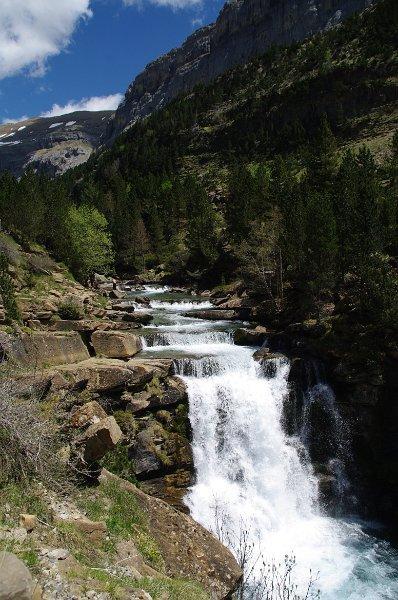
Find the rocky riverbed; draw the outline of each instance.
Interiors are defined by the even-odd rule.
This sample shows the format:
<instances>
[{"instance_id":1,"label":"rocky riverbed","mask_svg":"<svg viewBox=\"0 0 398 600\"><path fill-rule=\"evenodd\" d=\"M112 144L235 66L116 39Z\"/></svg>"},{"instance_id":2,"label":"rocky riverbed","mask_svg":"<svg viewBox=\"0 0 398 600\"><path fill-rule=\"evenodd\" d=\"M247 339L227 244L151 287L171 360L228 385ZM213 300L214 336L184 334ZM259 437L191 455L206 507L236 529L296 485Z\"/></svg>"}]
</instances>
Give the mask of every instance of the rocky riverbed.
<instances>
[{"instance_id":1,"label":"rocky riverbed","mask_svg":"<svg viewBox=\"0 0 398 600\"><path fill-rule=\"evenodd\" d=\"M41 481L33 475L29 490L14 491L13 484L3 482L0 492L3 505L0 530L0 548L6 551L4 565L14 564L15 577L6 583L27 598L59 599L82 598L165 598L226 598L237 586L242 572L230 552L207 531L180 510L185 490L192 481L193 464L190 443L186 387L173 371L173 359L145 356L142 324L149 325L154 316L143 289L133 295L126 286L98 276L90 290L73 281L65 270L39 250L26 251L14 245L15 259L9 270L15 285L21 322L9 323L4 312L0 336L2 355L1 394L17 411L16 429L29 422L46 444L47 435L57 440L57 454L54 463L71 469L73 481L51 481L50 467Z\"/></svg>"},{"instance_id":2,"label":"rocky riverbed","mask_svg":"<svg viewBox=\"0 0 398 600\"><path fill-rule=\"evenodd\" d=\"M367 478L383 448L379 435L386 388L383 374L372 371L358 378L358 371L330 340L330 318L282 325L266 301L250 295L241 283L201 292L96 277L89 289L73 281L67 272L37 248L26 249L13 245L10 271L16 290L21 322L10 324L1 310L2 389L29 410L39 409L60 442L59 460L73 467L82 487L55 491L53 487L34 482L34 500L28 496L21 502L5 496L0 540L2 548L26 561L27 552L34 563L28 583L35 598L108 598L112 584L132 598L226 598L238 584L242 572L229 552L186 513L190 512L205 527L216 532L209 496L200 494L211 483L199 462L210 450L202 441L211 439L211 431L201 437L199 425L211 408L196 404L224 398L214 421L223 416L214 431L221 437L206 460L210 465L222 459L217 454L237 436L234 453L246 431L239 428L251 418L248 414L221 435L236 410L230 399L247 397L256 403L271 382L286 380L281 365L290 362L280 416L280 423L288 448L299 438L310 466L302 475L315 495L307 509L313 516L315 498L321 511L334 518L356 508L359 497L368 499L368 514L372 514L375 485ZM349 551L354 565L362 562L367 552L373 552L373 539L363 532L359 555L352 550L351 525L347 521L336 551ZM121 508L121 501L137 512L139 525L115 525L110 515ZM380 537L375 578L388 577L392 555ZM105 581L99 584L86 553L86 544L93 542L95 558ZM247 377L247 388L237 395L228 387L240 370L243 384ZM174 593L180 577L200 586ZM380 484L382 504L388 505L394 494ZM238 487L245 481L246 461L233 480ZM365 461L361 448L370 440L372 461ZM218 389L218 377L229 372L227 385ZM226 508L238 520L240 502ZM259 501L274 502L256 487ZM343 576L337 598L348 589ZM201 381L210 388L204 396L201 391ZM230 480L222 475L220 488ZM38 497L43 515L37 515ZM258 426L264 414L260 411L256 422ZM353 588L361 590L360 578ZM258 456L256 470L263 464ZM251 397L251 385L258 393ZM266 535L277 535L271 528ZM144 585L148 576L153 584ZM153 589L160 585L161 595Z\"/></svg>"}]
</instances>

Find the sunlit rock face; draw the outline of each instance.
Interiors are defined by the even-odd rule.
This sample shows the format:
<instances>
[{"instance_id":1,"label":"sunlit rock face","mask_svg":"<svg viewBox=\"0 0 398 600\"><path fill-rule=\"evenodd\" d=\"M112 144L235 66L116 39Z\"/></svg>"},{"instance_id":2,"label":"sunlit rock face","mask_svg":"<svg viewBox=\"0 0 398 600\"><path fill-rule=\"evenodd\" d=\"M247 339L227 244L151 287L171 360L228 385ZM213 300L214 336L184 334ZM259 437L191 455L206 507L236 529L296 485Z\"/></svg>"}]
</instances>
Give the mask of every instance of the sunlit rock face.
<instances>
[{"instance_id":1,"label":"sunlit rock face","mask_svg":"<svg viewBox=\"0 0 398 600\"><path fill-rule=\"evenodd\" d=\"M373 0L234 0L225 5L215 23L198 30L185 41L183 45L152 62L130 85L121 104L115 114L110 111L92 112L80 112L49 118L35 118L20 123L0 125L0 171L9 170L18 176L29 167L52 176L60 175L69 169L86 162L93 151L102 144L108 145L123 131L139 119L148 115L164 106L181 93L188 92L199 84L207 84L219 75L239 64L244 64L254 57L262 54L272 45L286 45L336 25L354 12L362 10L371 4Z\"/></svg>"},{"instance_id":2,"label":"sunlit rock face","mask_svg":"<svg viewBox=\"0 0 398 600\"><path fill-rule=\"evenodd\" d=\"M137 120L164 106L179 94L192 90L197 84L206 84L227 70L265 52L272 45L286 45L305 38L318 32L334 26L354 12L362 10L371 4L373 0L233 0L225 5L215 23L200 29L188 38L181 47L175 49L151 63L136 78L129 87L121 104L114 115L109 121L104 141L108 143Z\"/></svg>"},{"instance_id":3,"label":"sunlit rock face","mask_svg":"<svg viewBox=\"0 0 398 600\"><path fill-rule=\"evenodd\" d=\"M46 118L34 118L19 122L0 125L0 172L7 169L19 177L25 169L30 168L46 173L51 176L60 175L68 169L86 162L93 151L98 145L112 111L100 111L96 112L83 111L64 115Z\"/></svg>"}]
</instances>

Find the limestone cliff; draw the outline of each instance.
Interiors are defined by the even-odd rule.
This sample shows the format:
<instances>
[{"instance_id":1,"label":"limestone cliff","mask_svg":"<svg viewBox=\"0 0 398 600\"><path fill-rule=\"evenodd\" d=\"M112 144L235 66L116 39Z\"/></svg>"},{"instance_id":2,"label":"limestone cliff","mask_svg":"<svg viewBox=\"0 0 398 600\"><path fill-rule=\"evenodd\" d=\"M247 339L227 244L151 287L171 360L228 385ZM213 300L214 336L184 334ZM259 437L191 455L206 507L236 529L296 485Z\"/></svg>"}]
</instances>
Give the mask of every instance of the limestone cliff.
<instances>
[{"instance_id":1,"label":"limestone cliff","mask_svg":"<svg viewBox=\"0 0 398 600\"><path fill-rule=\"evenodd\" d=\"M233 0L225 5L215 23L198 30L185 41L182 46L172 51L149 64L143 72L137 76L127 90L124 100L109 121L104 141L108 143L137 120L164 106L179 94L192 90L197 84L206 84L227 70L265 52L272 45L286 45L304 38L337 24L349 15L370 5L373 0Z\"/></svg>"}]
</instances>

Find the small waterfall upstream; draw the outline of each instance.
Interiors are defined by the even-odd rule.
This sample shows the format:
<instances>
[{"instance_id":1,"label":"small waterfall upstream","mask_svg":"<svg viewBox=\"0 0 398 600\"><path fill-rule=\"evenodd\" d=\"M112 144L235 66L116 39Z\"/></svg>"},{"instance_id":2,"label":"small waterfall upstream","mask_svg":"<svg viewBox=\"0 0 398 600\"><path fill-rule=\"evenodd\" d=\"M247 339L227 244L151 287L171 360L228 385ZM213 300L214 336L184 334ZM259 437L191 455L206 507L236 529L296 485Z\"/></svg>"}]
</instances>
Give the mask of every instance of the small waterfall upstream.
<instances>
[{"instance_id":1,"label":"small waterfall upstream","mask_svg":"<svg viewBox=\"0 0 398 600\"><path fill-rule=\"evenodd\" d=\"M295 430L286 432L284 411L289 392L289 361L283 358L274 359L272 368L266 370L253 360L253 349L234 345L231 330L225 329L225 323L195 320L180 314L187 310L185 300L175 304L158 299L151 304L155 317L154 325L147 328L145 352L174 357L175 373L184 379L188 389L190 418L193 435L193 449L196 479L185 500L193 518L220 537L239 557L245 544L248 581L245 598L275 600L287 598L304 598L310 577L316 580L313 589L319 589L321 598L328 600L373 600L398 598L397 554L386 542L365 532L363 525L358 521L332 517L324 513L319 500L318 480L310 459L316 434L311 416L314 406L322 405L333 440L330 450L330 470L335 469L336 480L344 487L346 478L344 467L345 447L340 438L343 427L332 392L325 382L319 380L307 390L299 422ZM294 556L296 561L292 576L295 596L280 595L276 592L266 596L260 584L269 565L283 563L286 556ZM196 308L208 307L208 303L196 304ZM341 488L342 498L346 490Z\"/></svg>"}]
</instances>

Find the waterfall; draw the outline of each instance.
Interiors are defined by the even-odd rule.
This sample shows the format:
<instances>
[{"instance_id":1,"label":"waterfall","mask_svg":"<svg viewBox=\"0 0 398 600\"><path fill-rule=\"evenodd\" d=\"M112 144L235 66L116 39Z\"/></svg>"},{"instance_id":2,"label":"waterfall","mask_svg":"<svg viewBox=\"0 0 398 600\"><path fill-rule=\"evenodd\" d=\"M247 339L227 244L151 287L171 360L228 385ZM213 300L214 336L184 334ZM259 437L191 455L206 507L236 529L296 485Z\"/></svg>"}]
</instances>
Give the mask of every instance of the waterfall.
<instances>
[{"instance_id":1,"label":"waterfall","mask_svg":"<svg viewBox=\"0 0 398 600\"><path fill-rule=\"evenodd\" d=\"M230 354L198 358L183 358L176 362L176 371L182 373L188 388L196 479L185 500L194 518L225 541L238 556L242 551L240 544L247 544L251 558L246 566L251 575L247 587L247 598L262 598L254 591L264 575L264 565L282 564L286 555L295 556L294 584L303 598L310 578L315 576L322 598L329 600L352 600L396 598L397 585L391 578L394 568L380 558L386 550L382 544L375 546L372 538L363 531L358 523L340 521L324 514L319 503L317 482L304 444L299 435L287 436L283 428L283 405L288 393L289 361L280 359L274 360L274 367L268 375L251 358L252 350L240 348ZM280 596L267 596L276 600Z\"/></svg>"},{"instance_id":2,"label":"waterfall","mask_svg":"<svg viewBox=\"0 0 398 600\"><path fill-rule=\"evenodd\" d=\"M188 332L155 332L148 335L146 341L146 346L151 347L178 346L178 347L191 345L192 335ZM195 335L195 343L200 345L211 344L233 344L233 338L231 332L212 331L208 331Z\"/></svg>"},{"instance_id":3,"label":"waterfall","mask_svg":"<svg viewBox=\"0 0 398 600\"><path fill-rule=\"evenodd\" d=\"M335 514L342 514L353 506L356 501L352 493L350 482L347 473L347 467L352 461L352 455L348 429L340 413L334 392L323 377L321 364L314 360L304 360L300 381L295 383L296 393L290 395L289 408L295 415L294 423L290 423L290 434L298 435L308 454L308 458L315 465L323 481L327 483L329 510L332 506Z\"/></svg>"},{"instance_id":4,"label":"waterfall","mask_svg":"<svg viewBox=\"0 0 398 600\"><path fill-rule=\"evenodd\" d=\"M206 308L208 303L197 304L179 297L177 302L151 302L155 323L145 329L146 352L173 357L175 371L187 384L196 481L184 498L193 518L220 537L239 558L243 549L247 556L246 567L247 586L245 598L252 600L279 600L288 596L273 592L261 593L261 582L269 565L283 563L286 556L295 556L297 564L292 575L294 591L288 598L304 598L309 579L315 576L323 600L375 600L398 598L397 553L384 539L369 534L361 522L331 516L325 513L320 502L317 478L311 460L317 435L321 433L313 416L314 407L320 407L328 426L327 453L330 468L342 486L344 481L345 439L343 424L332 391L320 377L316 378L306 387L294 427L286 427L286 407L288 403L290 363L286 358L275 358L262 366L253 360L253 349L235 346L231 336L233 326L220 322L193 319L180 314L192 308Z\"/></svg>"}]
</instances>

